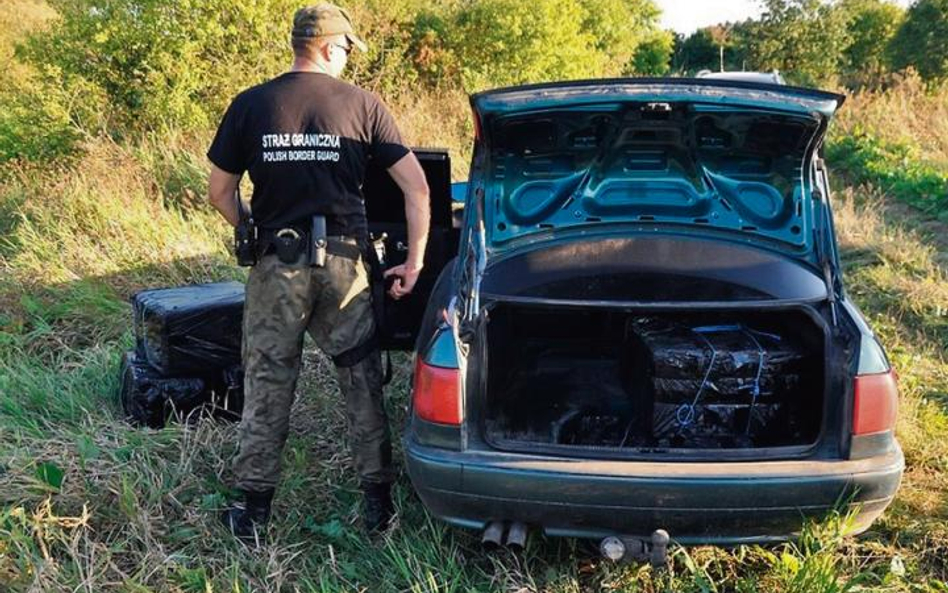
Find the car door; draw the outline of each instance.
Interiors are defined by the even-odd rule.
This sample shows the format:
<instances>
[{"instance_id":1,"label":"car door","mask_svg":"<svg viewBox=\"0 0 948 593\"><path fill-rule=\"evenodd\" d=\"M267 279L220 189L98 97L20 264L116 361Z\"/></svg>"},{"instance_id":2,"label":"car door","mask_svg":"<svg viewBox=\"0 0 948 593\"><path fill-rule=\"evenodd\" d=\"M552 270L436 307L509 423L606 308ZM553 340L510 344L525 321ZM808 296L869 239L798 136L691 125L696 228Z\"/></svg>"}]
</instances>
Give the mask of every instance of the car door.
<instances>
[{"instance_id":1,"label":"car door","mask_svg":"<svg viewBox=\"0 0 948 593\"><path fill-rule=\"evenodd\" d=\"M458 232L455 226L452 208L451 165L447 149L413 149L425 173L430 191L431 222L423 269L411 294L397 301L385 294L385 321L381 333L382 349L412 350L429 296L436 280L444 265L457 254ZM404 201L403 194L385 169L369 166L363 188L370 235L374 238L384 237L385 249L385 269L405 262L408 246Z\"/></svg>"}]
</instances>

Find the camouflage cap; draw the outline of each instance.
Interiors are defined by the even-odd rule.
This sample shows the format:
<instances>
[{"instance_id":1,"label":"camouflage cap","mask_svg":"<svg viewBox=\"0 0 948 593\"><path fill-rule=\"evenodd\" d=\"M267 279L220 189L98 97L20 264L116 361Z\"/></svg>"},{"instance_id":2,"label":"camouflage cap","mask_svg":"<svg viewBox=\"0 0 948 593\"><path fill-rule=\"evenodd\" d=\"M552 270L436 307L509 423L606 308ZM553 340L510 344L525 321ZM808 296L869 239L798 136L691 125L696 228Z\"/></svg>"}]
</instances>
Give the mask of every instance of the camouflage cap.
<instances>
[{"instance_id":1,"label":"camouflage cap","mask_svg":"<svg viewBox=\"0 0 948 593\"><path fill-rule=\"evenodd\" d=\"M303 38L342 34L346 37L350 44L362 51L368 50L365 42L355 35L350 17L347 11L331 3L324 2L299 9L294 15L292 37Z\"/></svg>"}]
</instances>

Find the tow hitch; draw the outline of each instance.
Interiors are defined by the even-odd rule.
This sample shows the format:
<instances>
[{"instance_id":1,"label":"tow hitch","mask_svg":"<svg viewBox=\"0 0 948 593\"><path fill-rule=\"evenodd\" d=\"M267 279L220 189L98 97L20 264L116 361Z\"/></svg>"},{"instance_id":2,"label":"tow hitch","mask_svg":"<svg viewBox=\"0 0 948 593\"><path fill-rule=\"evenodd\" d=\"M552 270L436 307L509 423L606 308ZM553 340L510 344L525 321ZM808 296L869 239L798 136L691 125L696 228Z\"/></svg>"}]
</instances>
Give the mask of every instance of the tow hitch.
<instances>
[{"instance_id":1,"label":"tow hitch","mask_svg":"<svg viewBox=\"0 0 948 593\"><path fill-rule=\"evenodd\" d=\"M649 561L652 566L656 568L664 567L667 563L667 552L670 539L669 535L665 530L659 529L652 533L649 540L630 536L608 536L601 541L599 548L603 557L616 562L635 560L640 561Z\"/></svg>"}]
</instances>

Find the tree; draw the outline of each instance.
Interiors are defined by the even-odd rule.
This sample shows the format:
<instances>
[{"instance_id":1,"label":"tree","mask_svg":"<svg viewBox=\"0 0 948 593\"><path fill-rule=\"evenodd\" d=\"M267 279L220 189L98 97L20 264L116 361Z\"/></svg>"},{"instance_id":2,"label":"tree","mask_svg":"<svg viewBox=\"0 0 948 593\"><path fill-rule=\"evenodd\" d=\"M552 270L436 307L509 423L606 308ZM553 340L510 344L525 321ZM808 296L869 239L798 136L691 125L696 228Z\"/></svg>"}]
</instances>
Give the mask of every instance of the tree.
<instances>
[{"instance_id":1,"label":"tree","mask_svg":"<svg viewBox=\"0 0 948 593\"><path fill-rule=\"evenodd\" d=\"M747 55L746 38L750 21L734 23L726 23L699 29L678 43L674 52L673 69L681 73L692 74L705 69L715 71L721 70L723 57L723 70L736 71L744 70Z\"/></svg>"},{"instance_id":2,"label":"tree","mask_svg":"<svg viewBox=\"0 0 948 593\"><path fill-rule=\"evenodd\" d=\"M532 0L528 3L517 0L478 0L461 4L444 31L445 44L441 47L436 27L427 27L425 51L438 69L448 63L458 68L464 88L470 90L532 82L620 75L634 71L640 74L638 67L653 72L666 71L671 49L671 36L658 28L659 12L652 0Z\"/></svg>"},{"instance_id":3,"label":"tree","mask_svg":"<svg viewBox=\"0 0 948 593\"><path fill-rule=\"evenodd\" d=\"M673 69L684 74L693 74L702 70L717 70L719 54L719 49L709 28L702 28L680 41L676 48L673 63Z\"/></svg>"},{"instance_id":4,"label":"tree","mask_svg":"<svg viewBox=\"0 0 948 593\"><path fill-rule=\"evenodd\" d=\"M893 69L900 70L911 66L915 68L925 81L937 83L948 80L948 0L918 0L909 8L905 19L894 36L889 46L889 53Z\"/></svg>"},{"instance_id":5,"label":"tree","mask_svg":"<svg viewBox=\"0 0 948 593\"><path fill-rule=\"evenodd\" d=\"M827 84L835 79L843 51L848 46L849 38L843 13L819 0L763 0L765 10L760 19L751 26L748 46L752 68L763 71L778 70L789 80L806 85Z\"/></svg>"},{"instance_id":6,"label":"tree","mask_svg":"<svg viewBox=\"0 0 948 593\"><path fill-rule=\"evenodd\" d=\"M451 31L449 43L461 66L461 76L465 90L472 91L493 87L562 79L572 79L601 76L606 63L606 57L595 48L595 36L581 27L585 16L581 5L571 0L533 0L529 3L518 0L481 0L470 4L461 10Z\"/></svg>"},{"instance_id":7,"label":"tree","mask_svg":"<svg viewBox=\"0 0 948 593\"><path fill-rule=\"evenodd\" d=\"M836 6L846 20L851 38L849 45L844 49L839 69L848 86L864 86L877 84L886 72L888 65L885 59L886 49L904 19L905 10L888 0L843 0Z\"/></svg>"},{"instance_id":8,"label":"tree","mask_svg":"<svg viewBox=\"0 0 948 593\"><path fill-rule=\"evenodd\" d=\"M661 57L662 48L666 45L670 48L671 39L659 29L660 11L652 0L585 0L580 3L585 13L582 24L582 30L591 33L594 38L593 44L597 51L606 57L603 75L612 76L628 72L641 44L649 44L653 51L658 51L652 56L659 62L669 56Z\"/></svg>"},{"instance_id":9,"label":"tree","mask_svg":"<svg viewBox=\"0 0 948 593\"><path fill-rule=\"evenodd\" d=\"M656 31L638 45L627 73L649 76L658 76L666 74L669 70L674 38L670 31Z\"/></svg>"}]
</instances>

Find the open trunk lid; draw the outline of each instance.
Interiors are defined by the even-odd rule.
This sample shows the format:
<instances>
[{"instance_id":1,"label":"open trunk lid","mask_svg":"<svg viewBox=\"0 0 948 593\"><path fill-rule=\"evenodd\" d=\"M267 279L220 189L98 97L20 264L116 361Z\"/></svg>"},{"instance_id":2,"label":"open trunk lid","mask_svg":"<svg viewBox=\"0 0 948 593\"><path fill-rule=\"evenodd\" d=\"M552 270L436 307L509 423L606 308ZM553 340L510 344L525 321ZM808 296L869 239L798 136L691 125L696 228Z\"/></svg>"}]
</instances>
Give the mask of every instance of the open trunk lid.
<instances>
[{"instance_id":1,"label":"open trunk lid","mask_svg":"<svg viewBox=\"0 0 948 593\"><path fill-rule=\"evenodd\" d=\"M474 192L482 192L486 250L490 256L573 232L604 232L621 227L623 233L657 234L684 231L693 236L715 236L777 250L822 270L825 245L819 245L823 218L813 198L819 187L811 165L831 116L844 100L842 95L792 87L735 81L699 79L620 79L548 84L489 91L471 97L477 123L482 172L472 178Z\"/></svg>"}]
</instances>

